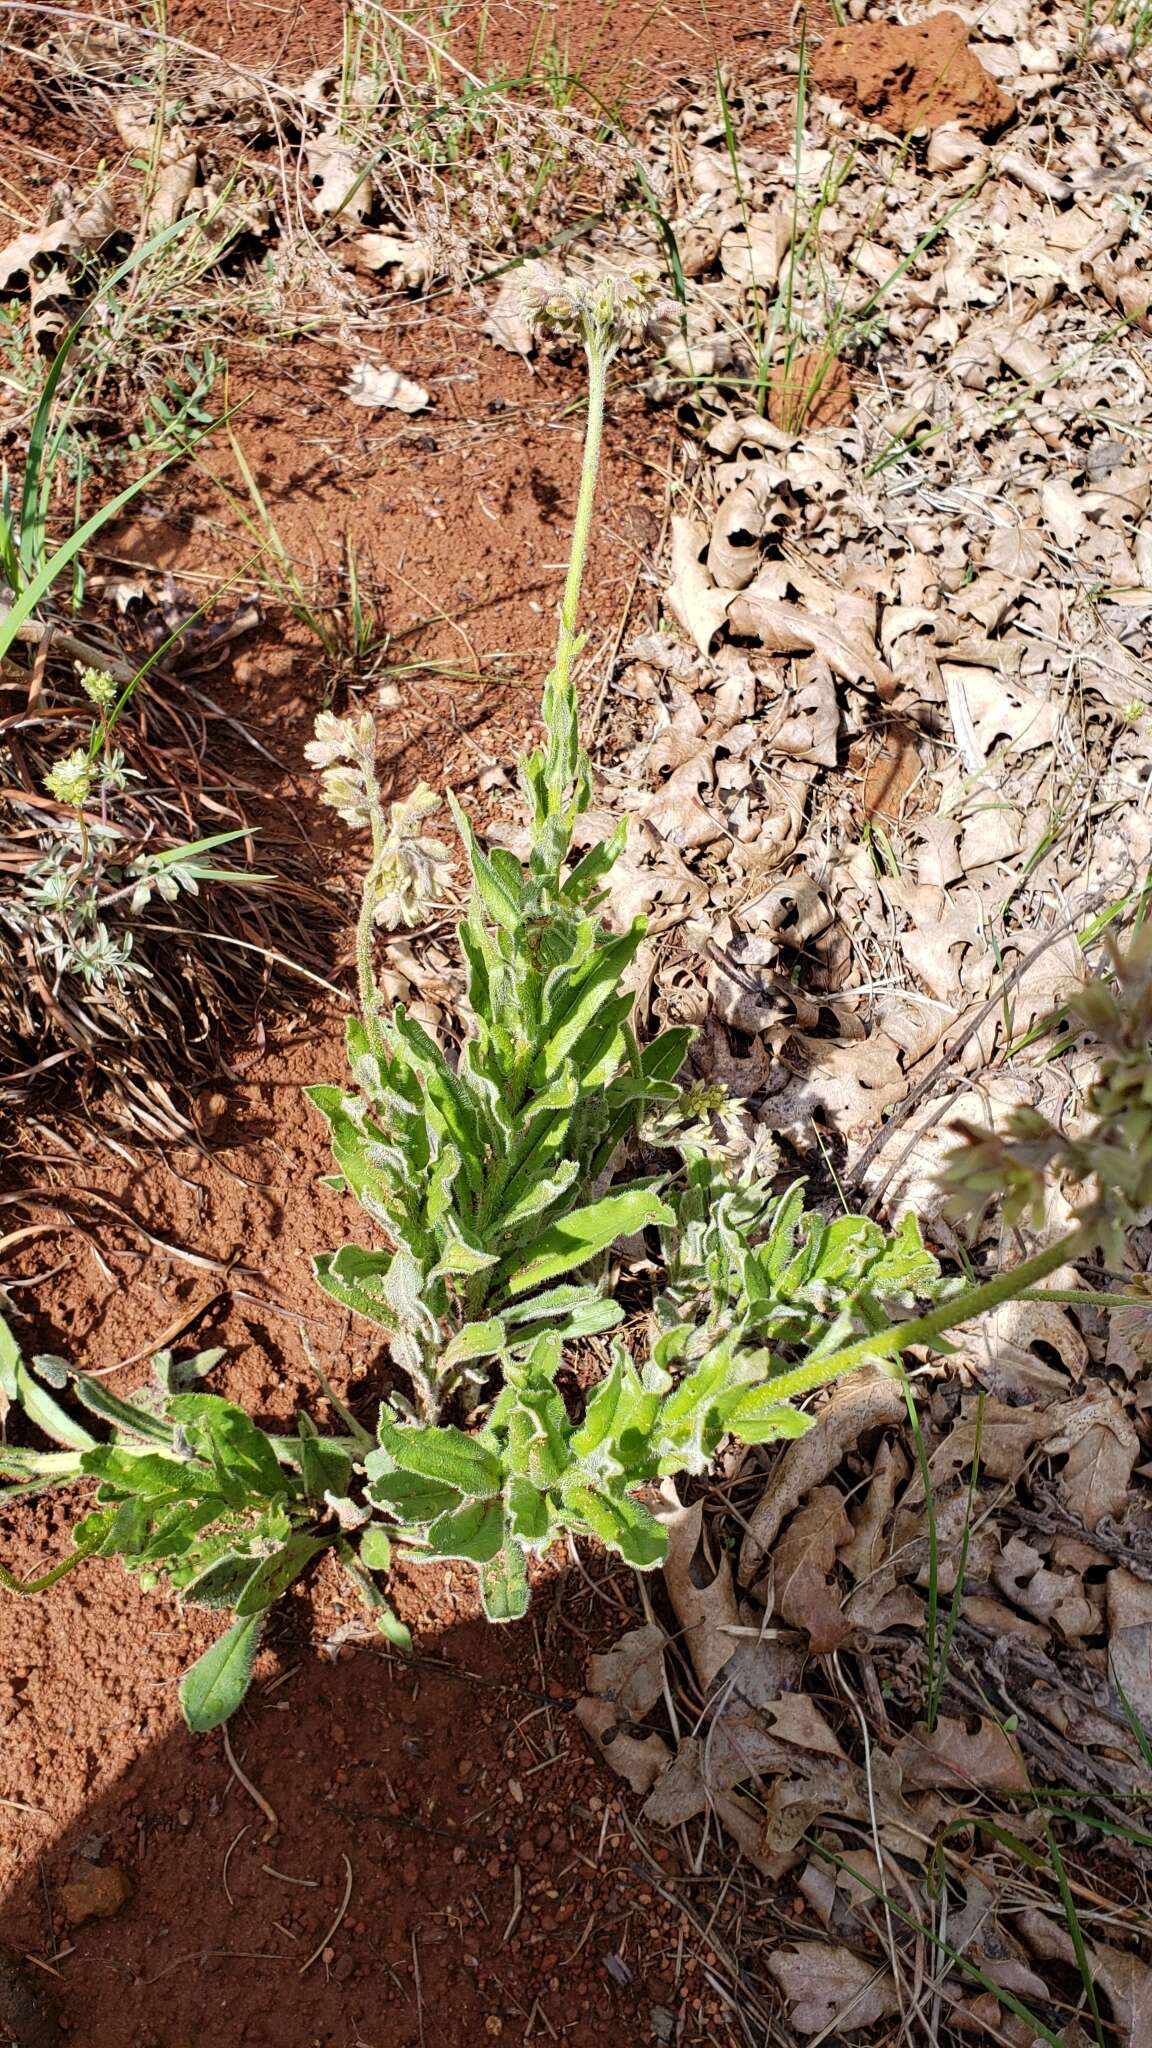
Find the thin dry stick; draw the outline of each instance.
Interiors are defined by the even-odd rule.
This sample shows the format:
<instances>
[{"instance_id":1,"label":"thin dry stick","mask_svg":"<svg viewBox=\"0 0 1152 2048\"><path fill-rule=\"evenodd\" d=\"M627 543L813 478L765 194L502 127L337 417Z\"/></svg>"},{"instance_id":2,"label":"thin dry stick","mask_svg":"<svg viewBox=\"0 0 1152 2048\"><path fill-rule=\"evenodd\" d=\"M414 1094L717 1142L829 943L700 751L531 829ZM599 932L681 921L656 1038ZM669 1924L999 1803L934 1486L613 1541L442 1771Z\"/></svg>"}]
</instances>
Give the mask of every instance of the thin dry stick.
<instances>
[{"instance_id":1,"label":"thin dry stick","mask_svg":"<svg viewBox=\"0 0 1152 2048\"><path fill-rule=\"evenodd\" d=\"M501 1945L506 1945L514 1931L522 1911L522 1873L518 1863L513 1864L513 1903L512 1910L501 1940Z\"/></svg>"},{"instance_id":2,"label":"thin dry stick","mask_svg":"<svg viewBox=\"0 0 1152 2048\"><path fill-rule=\"evenodd\" d=\"M346 1874L346 1885L343 1899L334 1921L315 1950L297 1972L301 1976L306 1973L324 1952L332 1940L344 1918L351 1899L353 1887L353 1870L346 1852L343 1856Z\"/></svg>"},{"instance_id":3,"label":"thin dry stick","mask_svg":"<svg viewBox=\"0 0 1152 2048\"><path fill-rule=\"evenodd\" d=\"M278 1832L280 1825L277 1814L264 1796L245 1774L236 1759L232 1749L226 1724L221 1729L226 1757L236 1778L269 1822L269 1827L263 1838L265 1843L270 1842Z\"/></svg>"},{"instance_id":4,"label":"thin dry stick","mask_svg":"<svg viewBox=\"0 0 1152 2048\"><path fill-rule=\"evenodd\" d=\"M250 1824L245 1824L236 1835L225 1854L222 1869L222 1885L227 1899L230 1906L235 1908L235 1901L228 1885L228 1868L233 1853L243 1838L250 1830Z\"/></svg>"},{"instance_id":5,"label":"thin dry stick","mask_svg":"<svg viewBox=\"0 0 1152 2048\"><path fill-rule=\"evenodd\" d=\"M93 1379L105 1377L136 1364L158 1352L166 1349L202 1315L219 1300L226 1289L216 1289L188 1307L154 1339L123 1360L101 1368L88 1368L87 1377Z\"/></svg>"},{"instance_id":6,"label":"thin dry stick","mask_svg":"<svg viewBox=\"0 0 1152 2048\"><path fill-rule=\"evenodd\" d=\"M855 1714L861 1730L864 1752L864 1773L873 1850L879 1871L883 1872L883 1861L876 1807L872 1762L872 1749L866 1717L845 1681L837 1651L832 1651L830 1661L843 1696ZM908 2025L900 1950L897 1945L889 1900L885 1890L883 1901L889 1960L903 2027L907 2029ZM830 2027L818 2036L813 2048L835 2030Z\"/></svg>"},{"instance_id":7,"label":"thin dry stick","mask_svg":"<svg viewBox=\"0 0 1152 2048\"><path fill-rule=\"evenodd\" d=\"M422 1989L416 1934L413 1930L411 1937L411 1947L416 1997L420 2048L425 2048L425 2034Z\"/></svg>"}]
</instances>

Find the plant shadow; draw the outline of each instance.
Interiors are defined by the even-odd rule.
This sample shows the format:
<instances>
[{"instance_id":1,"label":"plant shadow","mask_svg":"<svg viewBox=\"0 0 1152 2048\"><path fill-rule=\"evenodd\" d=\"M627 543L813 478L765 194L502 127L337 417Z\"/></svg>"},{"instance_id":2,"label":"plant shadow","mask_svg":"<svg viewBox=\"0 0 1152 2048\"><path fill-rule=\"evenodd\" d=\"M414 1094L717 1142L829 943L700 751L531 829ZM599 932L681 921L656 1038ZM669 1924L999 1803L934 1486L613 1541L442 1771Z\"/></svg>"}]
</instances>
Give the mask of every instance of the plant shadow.
<instances>
[{"instance_id":1,"label":"plant shadow","mask_svg":"<svg viewBox=\"0 0 1152 2048\"><path fill-rule=\"evenodd\" d=\"M401 1573L400 1607L432 1616L409 1659L370 1633L328 1573L283 1606L270 1628L247 1703L223 1734L194 1738L176 1718L173 1675L213 1632L214 1617L188 1615L120 1573L85 1567L40 1601L4 1603L6 1676L0 1688L0 2043L40 2048L68 2039L92 2048L190 2048L195 2044L393 2048L482 2040L648 2039L650 2002L671 1996L655 1966L615 1791L572 1716L586 1649L630 1621L623 1602L582 1575L559 1575L540 1588L529 1620L498 1630L479 1620L463 1570Z\"/></svg>"}]
</instances>

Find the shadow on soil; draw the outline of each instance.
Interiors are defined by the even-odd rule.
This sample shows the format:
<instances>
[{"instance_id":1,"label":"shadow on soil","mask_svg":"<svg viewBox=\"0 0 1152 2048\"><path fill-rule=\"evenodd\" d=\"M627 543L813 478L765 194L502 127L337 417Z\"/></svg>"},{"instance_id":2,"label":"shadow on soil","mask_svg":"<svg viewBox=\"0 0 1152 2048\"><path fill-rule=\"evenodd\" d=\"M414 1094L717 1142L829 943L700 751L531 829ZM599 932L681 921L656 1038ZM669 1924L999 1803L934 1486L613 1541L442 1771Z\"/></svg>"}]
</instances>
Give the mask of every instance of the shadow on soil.
<instances>
[{"instance_id":1,"label":"shadow on soil","mask_svg":"<svg viewBox=\"0 0 1152 2048\"><path fill-rule=\"evenodd\" d=\"M589 1750L571 1713L587 1641L565 1607L572 1590L562 1578L540 1593L533 1618L508 1630L473 1622L424 1638L410 1660L373 1640L314 1647L332 1615L313 1625L307 1599L288 1602L245 1707L229 1726L235 1770L220 1733L196 1739L180 1725L152 1743L138 1732L161 1695L149 1642L139 1645L140 1685L107 1743L131 1759L100 1796L54 1827L51 1753L32 1771L23 1809L17 1792L0 1803L1 1866L14 1875L0 1904L0 2048L54 2048L65 2040L99 2048L227 2048L236 2043L293 2048L436 2048L485 2040L599 2042L608 2027L617 2040L651 2040L650 2003L668 1988L644 1984L644 1915L633 1932L636 1882L607 1774ZM7 1742L20 1711L19 1682L5 1712ZM157 1641L170 1624L153 1595L154 1623Z\"/></svg>"}]
</instances>

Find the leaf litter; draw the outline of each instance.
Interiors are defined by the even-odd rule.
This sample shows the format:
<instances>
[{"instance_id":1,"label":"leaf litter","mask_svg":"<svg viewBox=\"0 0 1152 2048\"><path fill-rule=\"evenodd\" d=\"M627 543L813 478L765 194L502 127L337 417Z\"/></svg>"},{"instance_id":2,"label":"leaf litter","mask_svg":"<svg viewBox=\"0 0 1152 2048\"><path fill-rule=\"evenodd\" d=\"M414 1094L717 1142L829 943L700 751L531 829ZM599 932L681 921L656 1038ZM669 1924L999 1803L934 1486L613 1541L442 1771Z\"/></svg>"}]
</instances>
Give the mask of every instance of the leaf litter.
<instances>
[{"instance_id":1,"label":"leaf litter","mask_svg":"<svg viewBox=\"0 0 1152 2048\"><path fill-rule=\"evenodd\" d=\"M600 799L633 822L618 914L649 913L655 933L640 997L655 1019L697 1024L696 1071L725 1081L785 1149L892 1216L912 1206L940 1248L992 1266L1021 1254L994 1214L959 1247L934 1182L955 1119L989 1125L1023 1101L1075 1128L1092 1061L1048 1030L1103 924L1141 899L1152 848L1144 795L1152 769L1147 624L1152 602L1145 204L1152 176L1146 60L1121 31L1089 30L1068 9L1002 0L979 14L911 7L907 26L864 20L883 87L864 108L865 68L813 55L797 131L795 76L722 77L723 101L679 93L651 111L646 164L682 254L683 296L656 324L665 359L645 381L651 402L678 402L667 564L654 625L623 644L603 695ZM810 1434L780 1450L749 1452L673 1513L663 1601L589 1672L589 1699L609 1764L658 1737L633 1785L685 1892L726 1872L716 1923L756 2009L776 2003L786 2036L885 2039L903 2033L1010 2042L1149 2039L1147 1884L1152 1723L1152 1527L1147 1379L1152 1310L1055 1299L1015 1302L915 1374L911 1392L880 1372L826 1396ZM960 49L970 84L907 140L901 36ZM787 419L766 394L802 352L812 403ZM660 252L628 226L613 233L613 260L645 261L672 297ZM818 390L832 374L850 384L849 409L819 410ZM1128 1247L1139 1292L1152 1238L1142 1229ZM1028 1246L1062 1227L1059 1192ZM1055 1292L1100 1284L1068 1270Z\"/></svg>"}]
</instances>

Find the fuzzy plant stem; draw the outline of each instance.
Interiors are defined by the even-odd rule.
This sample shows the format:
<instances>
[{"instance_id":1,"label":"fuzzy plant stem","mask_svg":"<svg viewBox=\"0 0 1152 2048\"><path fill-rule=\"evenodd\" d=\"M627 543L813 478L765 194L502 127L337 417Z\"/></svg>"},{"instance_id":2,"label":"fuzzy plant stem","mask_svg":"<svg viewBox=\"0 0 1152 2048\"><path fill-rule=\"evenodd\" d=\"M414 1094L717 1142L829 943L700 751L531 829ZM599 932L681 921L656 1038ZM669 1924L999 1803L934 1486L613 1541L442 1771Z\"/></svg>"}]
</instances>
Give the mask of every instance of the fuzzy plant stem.
<instances>
[{"instance_id":1,"label":"fuzzy plant stem","mask_svg":"<svg viewBox=\"0 0 1152 2048\"><path fill-rule=\"evenodd\" d=\"M896 1356L914 1345L927 1344L949 1329L994 1310L1005 1302L1018 1298L1064 1264L1074 1261L1096 1246L1096 1232L1086 1224L1069 1233L1018 1266L977 1287L970 1288L929 1313L857 1340L831 1355L771 1378L769 1384L774 1394L786 1399L804 1395L872 1359Z\"/></svg>"},{"instance_id":2,"label":"fuzzy plant stem","mask_svg":"<svg viewBox=\"0 0 1152 2048\"><path fill-rule=\"evenodd\" d=\"M572 664L579 642L577 626L583 577L586 563L601 452L605 399L610 350L598 337L585 336L589 371L586 428L578 499L574 522L571 551L562 603L553 681L558 693L570 689Z\"/></svg>"},{"instance_id":3,"label":"fuzzy plant stem","mask_svg":"<svg viewBox=\"0 0 1152 2048\"><path fill-rule=\"evenodd\" d=\"M374 919L380 874L386 849L388 826L376 784L374 758L362 763L372 837L372 858L363 884L356 930L356 954L360 1015L371 1050L379 1056L384 1050L380 1025L381 993L376 979L374 961Z\"/></svg>"}]
</instances>

